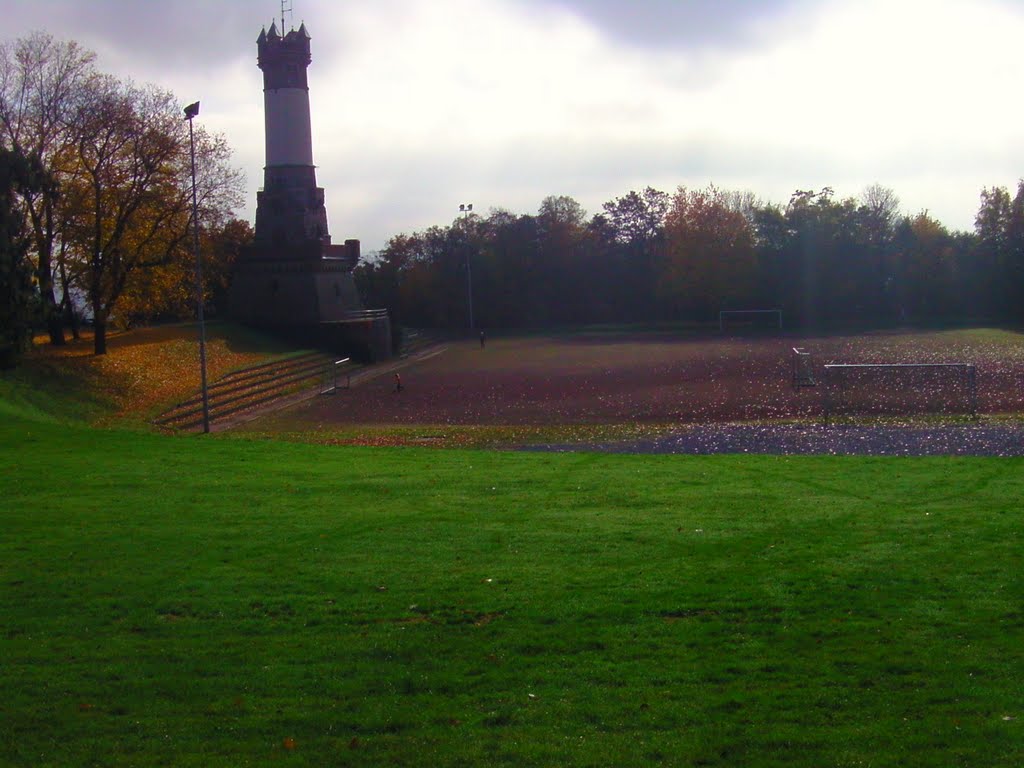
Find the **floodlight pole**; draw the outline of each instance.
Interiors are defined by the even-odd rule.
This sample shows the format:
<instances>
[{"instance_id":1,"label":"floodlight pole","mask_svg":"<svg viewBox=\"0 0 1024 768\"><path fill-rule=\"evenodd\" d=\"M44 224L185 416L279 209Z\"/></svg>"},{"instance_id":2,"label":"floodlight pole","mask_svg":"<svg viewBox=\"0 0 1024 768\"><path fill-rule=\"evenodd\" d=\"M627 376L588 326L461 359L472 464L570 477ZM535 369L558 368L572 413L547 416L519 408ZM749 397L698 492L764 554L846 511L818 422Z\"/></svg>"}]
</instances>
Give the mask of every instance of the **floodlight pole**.
<instances>
[{"instance_id":1,"label":"floodlight pole","mask_svg":"<svg viewBox=\"0 0 1024 768\"><path fill-rule=\"evenodd\" d=\"M475 330L473 301L472 288L471 265L470 250L468 240L468 218L473 208L473 203L468 204L460 204L459 209L463 214L463 225L467 240L466 271L467 269L467 287L469 318L469 327L471 331Z\"/></svg>"},{"instance_id":2,"label":"floodlight pole","mask_svg":"<svg viewBox=\"0 0 1024 768\"><path fill-rule=\"evenodd\" d=\"M199 335L203 429L207 435L210 431L209 402L207 380L205 323L204 310L204 296L202 280L202 266L199 242L199 230L196 185L196 173L193 119L199 112L199 101L184 107L185 120L189 123L192 194L193 243L195 263L195 273Z\"/></svg>"}]
</instances>

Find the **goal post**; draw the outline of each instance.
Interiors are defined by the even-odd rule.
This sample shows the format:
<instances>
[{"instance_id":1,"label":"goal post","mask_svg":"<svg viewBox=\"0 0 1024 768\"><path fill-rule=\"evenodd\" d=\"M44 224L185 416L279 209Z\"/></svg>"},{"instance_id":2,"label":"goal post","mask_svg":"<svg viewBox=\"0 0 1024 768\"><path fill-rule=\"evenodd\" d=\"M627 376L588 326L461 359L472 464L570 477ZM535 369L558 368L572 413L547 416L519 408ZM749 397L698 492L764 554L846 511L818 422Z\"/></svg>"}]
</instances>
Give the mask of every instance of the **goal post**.
<instances>
[{"instance_id":1,"label":"goal post","mask_svg":"<svg viewBox=\"0 0 1024 768\"><path fill-rule=\"evenodd\" d=\"M805 387L813 387L817 386L818 382L814 372L813 363L813 357L811 353L802 347L793 347L791 354L791 384L794 389L799 389Z\"/></svg>"},{"instance_id":2,"label":"goal post","mask_svg":"<svg viewBox=\"0 0 1024 768\"><path fill-rule=\"evenodd\" d=\"M351 358L345 358L328 363L324 367L319 394L323 395L333 394L340 388L350 389L351 374L346 372L342 381L342 369L349 364Z\"/></svg>"},{"instance_id":3,"label":"goal post","mask_svg":"<svg viewBox=\"0 0 1024 768\"><path fill-rule=\"evenodd\" d=\"M826 420L835 415L892 415L935 414L939 415L966 414L975 417L978 411L977 380L976 365L969 363L890 363L886 364L828 364L823 367L823 412Z\"/></svg>"},{"instance_id":4,"label":"goal post","mask_svg":"<svg viewBox=\"0 0 1024 768\"><path fill-rule=\"evenodd\" d=\"M767 328L782 330L783 326L782 311L778 309L749 309L745 310L720 310L719 315L719 331L725 331L728 327Z\"/></svg>"}]
</instances>

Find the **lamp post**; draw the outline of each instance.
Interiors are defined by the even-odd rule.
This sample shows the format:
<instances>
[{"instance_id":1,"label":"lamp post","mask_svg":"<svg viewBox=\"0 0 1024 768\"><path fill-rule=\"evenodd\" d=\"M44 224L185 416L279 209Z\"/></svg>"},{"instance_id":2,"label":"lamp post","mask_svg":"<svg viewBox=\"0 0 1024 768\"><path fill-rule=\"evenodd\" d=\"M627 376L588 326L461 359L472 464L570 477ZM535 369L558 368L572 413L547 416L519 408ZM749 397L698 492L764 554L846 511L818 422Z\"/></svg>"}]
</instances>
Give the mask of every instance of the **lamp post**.
<instances>
[{"instance_id":1,"label":"lamp post","mask_svg":"<svg viewBox=\"0 0 1024 768\"><path fill-rule=\"evenodd\" d=\"M466 259L467 281L468 308L469 310L469 327L471 331L475 330L473 306L472 285L471 268L470 253L468 245L468 218L471 213L473 208L473 203L468 204L460 204L459 209L463 214L463 224L464 230L467 236L467 252Z\"/></svg>"},{"instance_id":2,"label":"lamp post","mask_svg":"<svg viewBox=\"0 0 1024 768\"><path fill-rule=\"evenodd\" d=\"M189 125L192 195L193 245L195 261L195 275L198 312L202 404L203 422L203 433L210 433L209 405L206 364L206 348L203 287L202 282L202 267L199 243L199 232L196 181L195 150L193 128L193 118L198 115L200 103L198 101L184 108L185 119Z\"/></svg>"}]
</instances>

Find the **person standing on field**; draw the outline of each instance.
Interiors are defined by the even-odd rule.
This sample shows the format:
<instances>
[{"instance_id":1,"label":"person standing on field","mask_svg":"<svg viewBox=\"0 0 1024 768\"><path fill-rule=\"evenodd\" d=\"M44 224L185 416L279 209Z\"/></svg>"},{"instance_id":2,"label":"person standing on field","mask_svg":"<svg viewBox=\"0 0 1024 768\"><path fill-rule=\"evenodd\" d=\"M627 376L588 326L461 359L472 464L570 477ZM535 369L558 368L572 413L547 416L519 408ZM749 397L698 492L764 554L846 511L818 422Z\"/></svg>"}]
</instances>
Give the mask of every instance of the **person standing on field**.
<instances>
[{"instance_id":1,"label":"person standing on field","mask_svg":"<svg viewBox=\"0 0 1024 768\"><path fill-rule=\"evenodd\" d=\"M394 393L400 393L403 389L402 381L400 375L397 371L394 375L394 382L395 384Z\"/></svg>"}]
</instances>

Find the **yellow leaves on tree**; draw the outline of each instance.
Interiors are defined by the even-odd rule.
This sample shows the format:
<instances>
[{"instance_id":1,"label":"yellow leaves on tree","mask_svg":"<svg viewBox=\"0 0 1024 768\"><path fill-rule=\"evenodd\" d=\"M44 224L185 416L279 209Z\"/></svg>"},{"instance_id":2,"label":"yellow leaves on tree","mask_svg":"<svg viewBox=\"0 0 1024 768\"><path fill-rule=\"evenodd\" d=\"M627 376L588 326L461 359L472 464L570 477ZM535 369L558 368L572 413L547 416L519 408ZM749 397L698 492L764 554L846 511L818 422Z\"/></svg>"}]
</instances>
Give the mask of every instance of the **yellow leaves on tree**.
<instances>
[{"instance_id":1,"label":"yellow leaves on tree","mask_svg":"<svg viewBox=\"0 0 1024 768\"><path fill-rule=\"evenodd\" d=\"M666 255L662 279L658 285L663 296L675 302L679 310L710 316L729 303L730 299L745 296L750 292L756 257L751 229L745 217L727 194L712 186L702 190L690 190L680 187L673 197L666 219Z\"/></svg>"}]
</instances>

